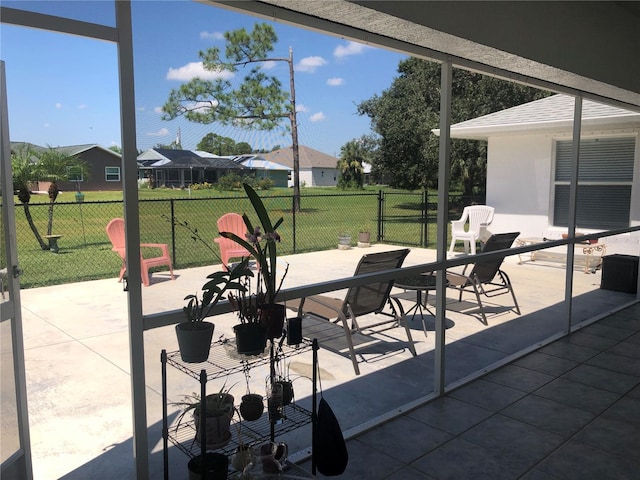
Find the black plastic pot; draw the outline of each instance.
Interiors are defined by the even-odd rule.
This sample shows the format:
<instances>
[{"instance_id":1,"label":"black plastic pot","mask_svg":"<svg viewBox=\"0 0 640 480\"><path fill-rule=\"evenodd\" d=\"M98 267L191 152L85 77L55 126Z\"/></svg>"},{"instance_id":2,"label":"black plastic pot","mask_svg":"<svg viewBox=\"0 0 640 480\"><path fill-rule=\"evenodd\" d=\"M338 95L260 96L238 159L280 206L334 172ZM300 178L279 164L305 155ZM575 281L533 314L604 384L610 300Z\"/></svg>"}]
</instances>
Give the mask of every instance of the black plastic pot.
<instances>
[{"instance_id":1,"label":"black plastic pot","mask_svg":"<svg viewBox=\"0 0 640 480\"><path fill-rule=\"evenodd\" d=\"M206 361L208 358L213 334L215 325L209 322L183 322L175 326L181 358L185 363L200 363Z\"/></svg>"},{"instance_id":2,"label":"black plastic pot","mask_svg":"<svg viewBox=\"0 0 640 480\"><path fill-rule=\"evenodd\" d=\"M206 480L226 480L228 476L228 458L223 454L211 452L206 452L205 457L206 470L205 477ZM187 466L190 480L201 480L202 476L201 470L202 460L202 455L199 455L191 459L190 459Z\"/></svg>"},{"instance_id":3,"label":"black plastic pot","mask_svg":"<svg viewBox=\"0 0 640 480\"><path fill-rule=\"evenodd\" d=\"M257 355L264 352L266 346L267 334L266 328L257 323L246 323L244 324L238 324L233 327L236 339L236 346L238 353L248 355Z\"/></svg>"}]
</instances>

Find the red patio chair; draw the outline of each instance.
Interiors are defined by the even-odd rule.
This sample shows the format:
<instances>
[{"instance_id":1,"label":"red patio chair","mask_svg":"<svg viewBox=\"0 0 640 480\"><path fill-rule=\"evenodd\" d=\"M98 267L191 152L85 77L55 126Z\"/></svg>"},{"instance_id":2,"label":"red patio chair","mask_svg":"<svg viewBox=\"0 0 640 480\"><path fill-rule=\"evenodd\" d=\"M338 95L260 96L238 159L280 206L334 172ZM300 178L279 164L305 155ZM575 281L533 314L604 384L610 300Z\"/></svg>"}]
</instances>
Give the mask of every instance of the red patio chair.
<instances>
[{"instance_id":1,"label":"red patio chair","mask_svg":"<svg viewBox=\"0 0 640 480\"><path fill-rule=\"evenodd\" d=\"M246 249L232 240L224 237L217 237L213 240L219 245L221 258L224 269L228 271L228 266L230 258L238 258L251 256L251 253ZM239 237L245 239L247 229L242 216L236 213L227 213L218 219L217 224L219 232L230 232L235 234Z\"/></svg>"}]
</instances>

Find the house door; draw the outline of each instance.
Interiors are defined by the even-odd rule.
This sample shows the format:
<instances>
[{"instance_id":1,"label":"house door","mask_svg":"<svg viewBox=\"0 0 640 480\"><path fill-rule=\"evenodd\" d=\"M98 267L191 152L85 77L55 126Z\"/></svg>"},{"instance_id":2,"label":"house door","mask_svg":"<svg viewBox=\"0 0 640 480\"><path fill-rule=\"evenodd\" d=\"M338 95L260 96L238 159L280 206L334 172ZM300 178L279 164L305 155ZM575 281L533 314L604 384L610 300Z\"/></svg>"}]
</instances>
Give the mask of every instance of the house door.
<instances>
[{"instance_id":1,"label":"house door","mask_svg":"<svg viewBox=\"0 0 640 480\"><path fill-rule=\"evenodd\" d=\"M5 78L5 62L0 60L0 167L1 173L0 184L2 192L2 216L0 246L0 326L1 384L0 419L2 438L0 445L0 478L9 478L19 480L33 478L32 471L26 393L24 354L22 334L19 276L19 268L17 259L15 218L9 134L7 98Z\"/></svg>"}]
</instances>

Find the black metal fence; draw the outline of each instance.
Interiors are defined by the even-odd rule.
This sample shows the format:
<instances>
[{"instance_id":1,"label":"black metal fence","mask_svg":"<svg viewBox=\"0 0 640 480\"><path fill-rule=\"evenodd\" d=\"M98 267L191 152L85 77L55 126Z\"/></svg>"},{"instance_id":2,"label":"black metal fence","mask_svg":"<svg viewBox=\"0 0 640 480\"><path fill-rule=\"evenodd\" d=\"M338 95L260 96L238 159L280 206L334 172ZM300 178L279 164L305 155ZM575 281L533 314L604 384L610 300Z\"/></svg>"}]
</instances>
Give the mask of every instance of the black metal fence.
<instances>
[{"instance_id":1,"label":"black metal fence","mask_svg":"<svg viewBox=\"0 0 640 480\"><path fill-rule=\"evenodd\" d=\"M278 250L280 255L332 249L336 247L340 233L351 232L354 246L361 227L369 226L373 241L402 245L427 247L435 245L437 194L378 191L380 192L308 194L302 196L300 212L293 214L292 209L293 199L291 195L263 196L264 204L273 219L283 217L284 221L279 231L283 240ZM113 252L105 228L110 219L123 216L123 204L120 200L111 202L55 203L52 234L61 235L58 240L59 250L57 254L41 249L27 221L23 204L16 205L16 222L19 263L22 270L21 285L26 288L114 277L118 274L121 264L119 256ZM218 264L217 249L214 239L218 234L217 219L226 212L253 213L252 207L245 197L221 198L144 200L139 202L141 242L168 243L175 268L183 268ZM29 204L28 209L40 234L46 235L49 204ZM482 197L451 196L449 218L458 218L464 205L485 202ZM203 241L195 240L193 236L199 236ZM180 225L186 223L189 229Z\"/></svg>"}]
</instances>

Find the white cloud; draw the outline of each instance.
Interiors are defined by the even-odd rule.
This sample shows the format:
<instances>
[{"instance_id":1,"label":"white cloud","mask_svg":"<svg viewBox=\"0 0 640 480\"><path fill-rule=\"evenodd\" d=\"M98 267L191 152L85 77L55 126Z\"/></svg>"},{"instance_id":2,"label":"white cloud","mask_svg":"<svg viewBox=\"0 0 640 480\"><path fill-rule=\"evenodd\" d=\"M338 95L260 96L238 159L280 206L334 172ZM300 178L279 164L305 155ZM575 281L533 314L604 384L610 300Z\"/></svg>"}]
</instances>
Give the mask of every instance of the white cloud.
<instances>
[{"instance_id":1,"label":"white cloud","mask_svg":"<svg viewBox=\"0 0 640 480\"><path fill-rule=\"evenodd\" d=\"M325 120L326 118L323 112L318 112L310 116L310 121L314 123L317 122Z\"/></svg>"},{"instance_id":2,"label":"white cloud","mask_svg":"<svg viewBox=\"0 0 640 480\"><path fill-rule=\"evenodd\" d=\"M339 86L344 84L344 78L334 77L333 78L329 78L327 81L327 85L332 86Z\"/></svg>"},{"instance_id":3,"label":"white cloud","mask_svg":"<svg viewBox=\"0 0 640 480\"><path fill-rule=\"evenodd\" d=\"M159 114L163 114L162 107L155 107L154 109L154 113Z\"/></svg>"},{"instance_id":4,"label":"white cloud","mask_svg":"<svg viewBox=\"0 0 640 480\"><path fill-rule=\"evenodd\" d=\"M333 55L338 58L342 58L348 56L361 54L367 49L371 47L351 41L350 41L345 45L338 45L335 49Z\"/></svg>"},{"instance_id":5,"label":"white cloud","mask_svg":"<svg viewBox=\"0 0 640 480\"><path fill-rule=\"evenodd\" d=\"M261 63L261 67L266 70L270 70L275 68L277 66L277 62L275 61L267 61Z\"/></svg>"},{"instance_id":6,"label":"white cloud","mask_svg":"<svg viewBox=\"0 0 640 480\"><path fill-rule=\"evenodd\" d=\"M85 104L80 104L79 106L78 104L78 109L81 110L86 109L87 107L87 105Z\"/></svg>"},{"instance_id":7,"label":"white cloud","mask_svg":"<svg viewBox=\"0 0 640 480\"><path fill-rule=\"evenodd\" d=\"M61 109L62 107L62 103L59 102L55 104L55 108L57 109Z\"/></svg>"},{"instance_id":8,"label":"white cloud","mask_svg":"<svg viewBox=\"0 0 640 480\"><path fill-rule=\"evenodd\" d=\"M168 80L189 81L197 77L205 80L226 79L230 79L235 75L231 72L226 70L218 71L213 71L205 70L202 62L191 62L181 67L175 68L170 68L166 76L167 81Z\"/></svg>"},{"instance_id":9,"label":"white cloud","mask_svg":"<svg viewBox=\"0 0 640 480\"><path fill-rule=\"evenodd\" d=\"M46 123L42 126L44 126L44 128L48 128L50 127L50 123Z\"/></svg>"},{"instance_id":10,"label":"white cloud","mask_svg":"<svg viewBox=\"0 0 640 480\"><path fill-rule=\"evenodd\" d=\"M156 132L147 132L148 137L149 136L156 137L160 137L168 135L170 133L168 129L166 128L162 128Z\"/></svg>"},{"instance_id":11,"label":"white cloud","mask_svg":"<svg viewBox=\"0 0 640 480\"><path fill-rule=\"evenodd\" d=\"M310 110L303 104L296 104L296 112L307 112Z\"/></svg>"},{"instance_id":12,"label":"white cloud","mask_svg":"<svg viewBox=\"0 0 640 480\"><path fill-rule=\"evenodd\" d=\"M136 106L136 111L138 111L142 112L146 110L146 107L142 106L138 106L137 108Z\"/></svg>"},{"instance_id":13,"label":"white cloud","mask_svg":"<svg viewBox=\"0 0 640 480\"><path fill-rule=\"evenodd\" d=\"M314 73L317 68L323 66L327 64L326 60L319 56L309 56L311 57L306 57L299 61L295 68L298 71L305 72Z\"/></svg>"},{"instance_id":14,"label":"white cloud","mask_svg":"<svg viewBox=\"0 0 640 480\"><path fill-rule=\"evenodd\" d=\"M224 36L223 33L219 32L213 32L201 31L200 34L200 39L224 40Z\"/></svg>"}]
</instances>

